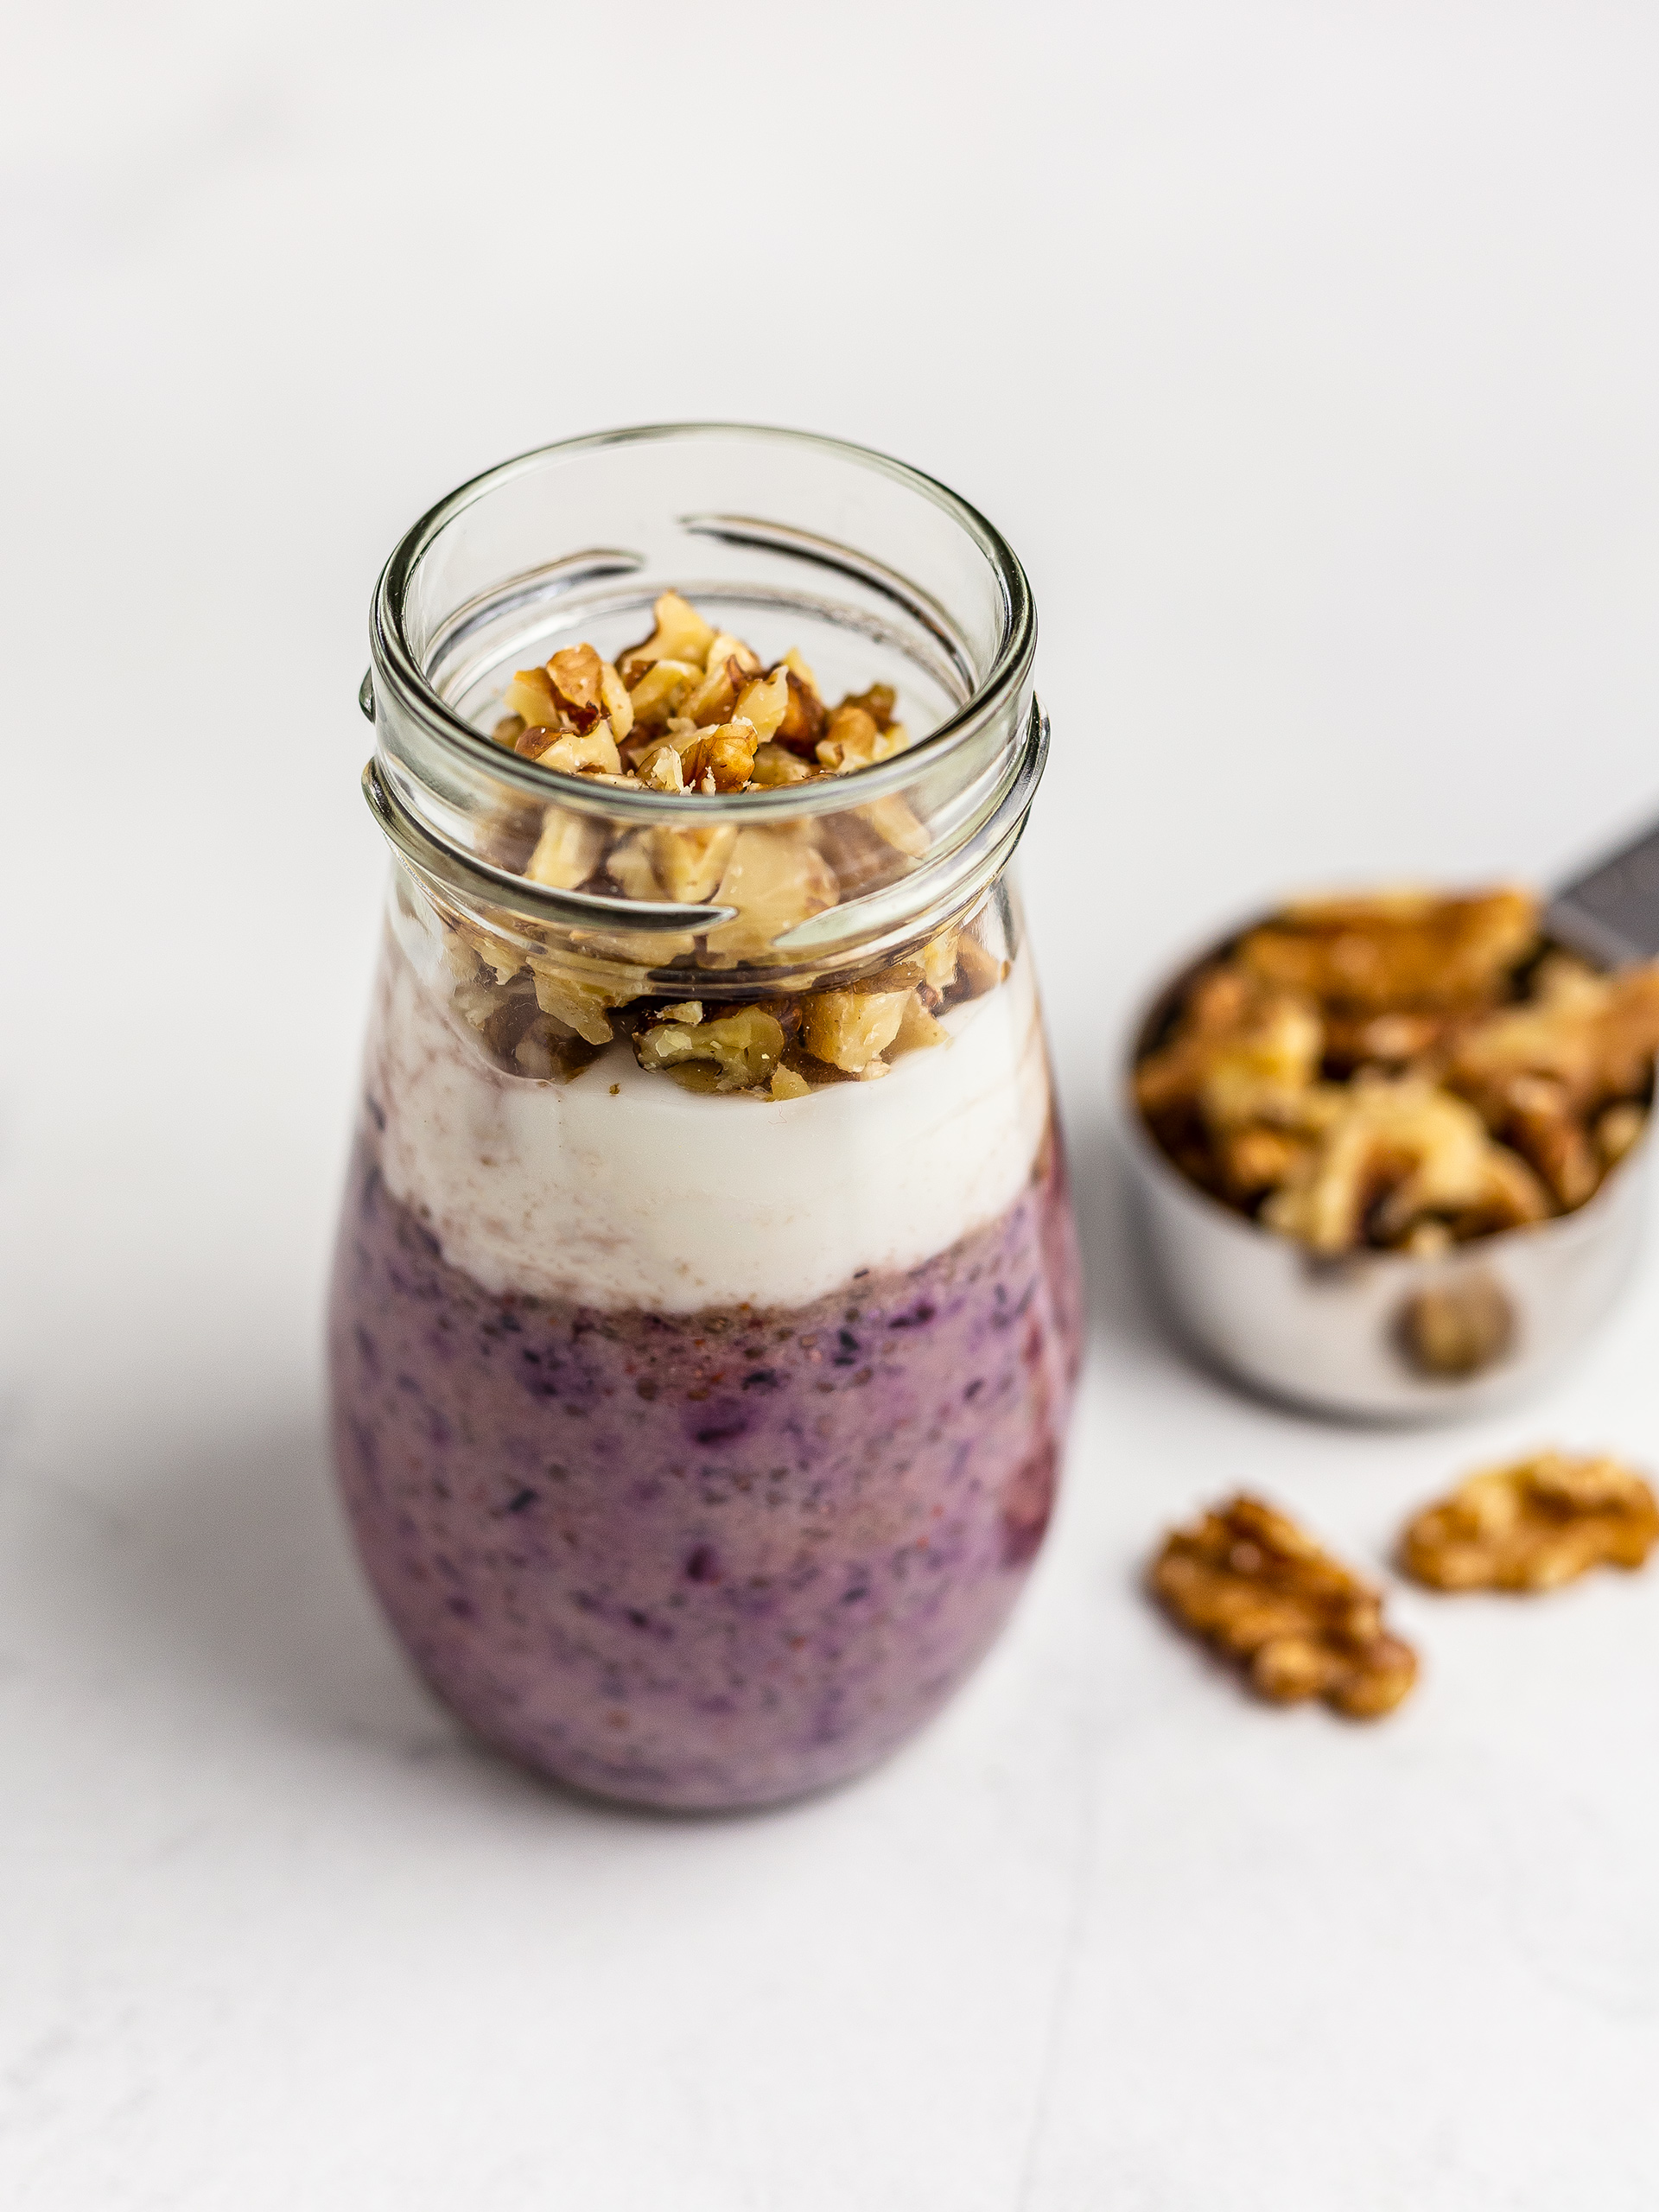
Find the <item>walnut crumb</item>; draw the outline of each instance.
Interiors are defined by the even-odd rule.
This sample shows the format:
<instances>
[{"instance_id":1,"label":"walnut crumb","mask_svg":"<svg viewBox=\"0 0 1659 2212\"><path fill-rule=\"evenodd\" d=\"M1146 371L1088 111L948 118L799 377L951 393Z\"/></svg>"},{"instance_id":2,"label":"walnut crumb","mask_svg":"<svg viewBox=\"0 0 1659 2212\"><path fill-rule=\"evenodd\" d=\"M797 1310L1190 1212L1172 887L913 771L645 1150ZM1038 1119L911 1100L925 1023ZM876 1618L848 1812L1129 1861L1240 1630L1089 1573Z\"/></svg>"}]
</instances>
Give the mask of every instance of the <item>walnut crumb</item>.
<instances>
[{"instance_id":1,"label":"walnut crumb","mask_svg":"<svg viewBox=\"0 0 1659 2212\"><path fill-rule=\"evenodd\" d=\"M1643 1565L1659 1536L1659 1503L1643 1477L1609 1456L1573 1458L1548 1450L1528 1459L1478 1472L1410 1521L1402 1541L1403 1564L1414 1579L1444 1591L1491 1589L1529 1593L1554 1588L1604 1563L1632 1570Z\"/></svg>"},{"instance_id":2,"label":"walnut crumb","mask_svg":"<svg viewBox=\"0 0 1659 2212\"><path fill-rule=\"evenodd\" d=\"M1317 1695L1348 1718L1374 1718L1390 1711L1407 1696L1417 1676L1417 1658L1409 1646L1384 1630L1380 1593L1316 1546L1287 1516L1258 1499L1241 1494L1167 1537L1149 1573L1150 1588L1178 1622L1242 1663L1255 1693L1274 1702L1294 1702Z\"/></svg>"}]
</instances>

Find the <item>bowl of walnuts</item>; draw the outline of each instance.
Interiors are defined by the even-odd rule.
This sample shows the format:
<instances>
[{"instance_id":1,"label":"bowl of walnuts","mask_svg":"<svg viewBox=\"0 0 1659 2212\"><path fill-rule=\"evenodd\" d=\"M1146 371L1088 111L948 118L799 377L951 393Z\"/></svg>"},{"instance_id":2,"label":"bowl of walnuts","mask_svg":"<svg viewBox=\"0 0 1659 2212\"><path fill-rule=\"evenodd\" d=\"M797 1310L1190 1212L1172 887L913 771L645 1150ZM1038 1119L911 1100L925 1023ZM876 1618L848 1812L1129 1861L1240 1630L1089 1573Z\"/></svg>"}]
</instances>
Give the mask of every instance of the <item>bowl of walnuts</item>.
<instances>
[{"instance_id":1,"label":"bowl of walnuts","mask_svg":"<svg viewBox=\"0 0 1659 2212\"><path fill-rule=\"evenodd\" d=\"M1459 893L1408 890L1302 899L1238 929L1191 962L1158 994L1139 1025L1129 1060L1126 1122L1151 1260L1177 1325L1200 1354L1254 1387L1324 1411L1373 1418L1427 1417L1482 1409L1522 1389L1580 1347L1617 1297L1640 1238L1659 1024L1659 963L1606 967L1552 938L1542 903L1528 891L1506 887Z\"/></svg>"}]
</instances>

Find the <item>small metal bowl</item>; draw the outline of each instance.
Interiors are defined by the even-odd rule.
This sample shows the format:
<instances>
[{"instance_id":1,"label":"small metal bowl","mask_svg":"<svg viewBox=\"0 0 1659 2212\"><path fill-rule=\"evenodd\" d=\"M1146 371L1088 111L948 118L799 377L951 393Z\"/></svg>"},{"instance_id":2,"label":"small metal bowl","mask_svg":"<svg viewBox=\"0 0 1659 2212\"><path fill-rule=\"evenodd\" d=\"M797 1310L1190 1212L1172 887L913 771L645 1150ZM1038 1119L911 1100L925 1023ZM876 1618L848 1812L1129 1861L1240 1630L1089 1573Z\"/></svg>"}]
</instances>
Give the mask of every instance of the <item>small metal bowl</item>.
<instances>
[{"instance_id":1,"label":"small metal bowl","mask_svg":"<svg viewBox=\"0 0 1659 2212\"><path fill-rule=\"evenodd\" d=\"M1326 1414L1377 1421L1437 1421L1470 1416L1525 1395L1580 1349L1609 1311L1630 1274L1645 1226L1649 1128L1582 1208L1544 1223L1496 1232L1431 1257L1370 1250L1325 1259L1236 1211L1188 1180L1156 1145L1133 1097L1132 1071L1199 963L1195 960L1157 995L1134 1030L1122 1128L1150 1263L1179 1328L1200 1356L1258 1391ZM1204 957L1213 958L1243 931L1225 936Z\"/></svg>"}]
</instances>

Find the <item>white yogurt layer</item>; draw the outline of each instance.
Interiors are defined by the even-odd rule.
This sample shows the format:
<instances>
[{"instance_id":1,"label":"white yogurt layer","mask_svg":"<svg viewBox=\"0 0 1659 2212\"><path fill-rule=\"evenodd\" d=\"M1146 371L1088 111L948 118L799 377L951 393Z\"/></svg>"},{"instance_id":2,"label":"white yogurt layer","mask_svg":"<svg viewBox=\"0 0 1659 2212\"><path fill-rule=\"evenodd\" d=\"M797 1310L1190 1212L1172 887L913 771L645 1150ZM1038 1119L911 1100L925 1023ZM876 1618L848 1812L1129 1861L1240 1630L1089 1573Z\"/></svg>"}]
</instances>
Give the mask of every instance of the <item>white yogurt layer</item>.
<instances>
[{"instance_id":1,"label":"white yogurt layer","mask_svg":"<svg viewBox=\"0 0 1659 2212\"><path fill-rule=\"evenodd\" d=\"M1050 1112L1046 1067L1030 960L1023 951L1002 986L945 1015L951 1042L906 1055L878 1082L835 1084L785 1103L688 1093L669 1078L639 1070L626 1041L613 1047L569 1084L532 1083L499 1072L395 940L388 940L369 1049L367 1088L385 1118L381 1160L385 1185L437 1236L444 1257L491 1292L565 1297L601 1307L689 1312L709 1305L802 1306L844 1285L861 1270L904 1269L930 1258L1003 1211L1027 1180Z\"/></svg>"}]
</instances>

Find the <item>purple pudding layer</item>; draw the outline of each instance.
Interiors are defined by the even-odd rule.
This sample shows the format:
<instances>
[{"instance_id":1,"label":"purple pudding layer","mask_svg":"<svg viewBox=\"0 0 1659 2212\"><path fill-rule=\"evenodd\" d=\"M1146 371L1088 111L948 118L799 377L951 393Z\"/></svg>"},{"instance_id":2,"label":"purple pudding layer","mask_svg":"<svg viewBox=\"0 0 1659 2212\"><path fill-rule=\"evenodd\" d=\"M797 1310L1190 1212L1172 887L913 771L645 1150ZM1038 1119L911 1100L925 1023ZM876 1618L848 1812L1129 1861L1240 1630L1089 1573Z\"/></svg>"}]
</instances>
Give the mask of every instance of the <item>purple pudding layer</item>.
<instances>
[{"instance_id":1,"label":"purple pudding layer","mask_svg":"<svg viewBox=\"0 0 1659 2212\"><path fill-rule=\"evenodd\" d=\"M366 1569L392 1622L427 1680L480 1733L546 1773L593 1792L664 1808L713 1808L761 1804L834 1783L876 1761L933 1715L988 1649L1020 1590L1049 1522L1080 1347L1077 1259L1062 1159L1051 1141L1015 1204L943 1254L903 1274L860 1275L837 1294L791 1311L616 1312L488 1292L444 1260L431 1233L384 1186L370 1130L359 1147L337 1259L330 1328L338 1470Z\"/></svg>"}]
</instances>

